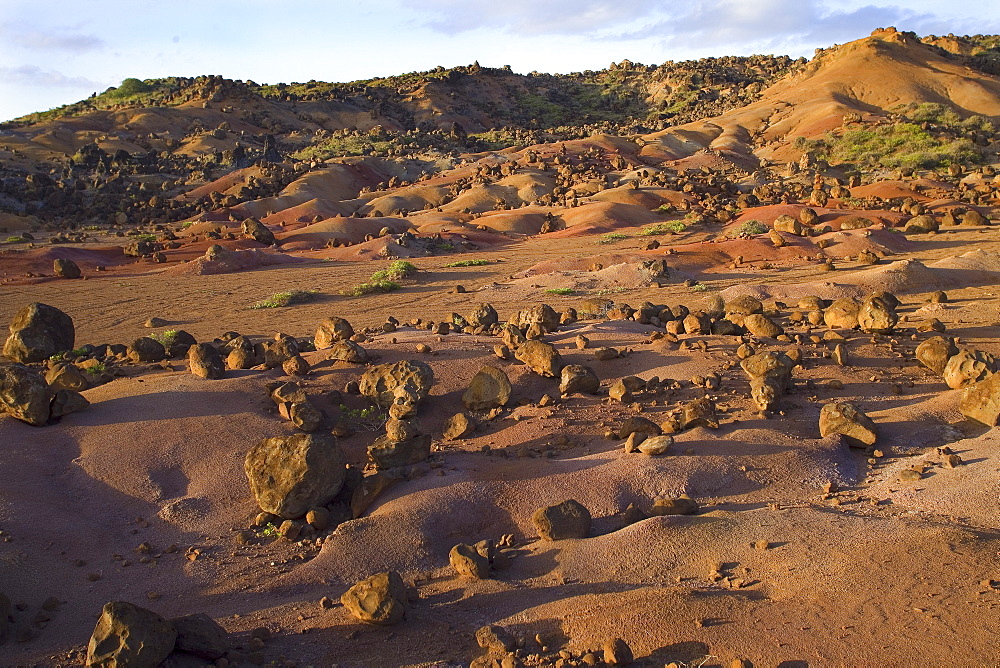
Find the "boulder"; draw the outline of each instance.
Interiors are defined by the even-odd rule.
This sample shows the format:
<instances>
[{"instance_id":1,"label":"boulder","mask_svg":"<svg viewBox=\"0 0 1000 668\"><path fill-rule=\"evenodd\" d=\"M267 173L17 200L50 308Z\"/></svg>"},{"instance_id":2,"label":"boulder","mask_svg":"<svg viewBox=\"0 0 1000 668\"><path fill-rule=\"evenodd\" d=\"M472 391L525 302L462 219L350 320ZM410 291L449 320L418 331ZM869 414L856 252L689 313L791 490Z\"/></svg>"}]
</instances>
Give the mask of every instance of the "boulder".
<instances>
[{"instance_id":1,"label":"boulder","mask_svg":"<svg viewBox=\"0 0 1000 668\"><path fill-rule=\"evenodd\" d=\"M16 362L31 363L43 361L58 353L73 349L75 340L75 331L72 319L66 314L57 308L40 303L31 303L19 310L9 326L10 334L3 347L3 355Z\"/></svg>"},{"instance_id":2,"label":"boulder","mask_svg":"<svg viewBox=\"0 0 1000 668\"><path fill-rule=\"evenodd\" d=\"M475 636L478 645L482 648L496 655L501 655L513 652L517 649L517 639L508 631L502 627L495 625L488 625L480 628L476 631Z\"/></svg>"},{"instance_id":3,"label":"boulder","mask_svg":"<svg viewBox=\"0 0 1000 668\"><path fill-rule=\"evenodd\" d=\"M858 314L860 309L860 305L858 301L851 297L845 297L835 300L824 312L824 322L826 326L832 329L852 329L858 326Z\"/></svg>"},{"instance_id":4,"label":"boulder","mask_svg":"<svg viewBox=\"0 0 1000 668\"><path fill-rule=\"evenodd\" d=\"M561 393L565 395L577 393L596 394L600 388L600 380L592 368L582 365L565 365L561 371L561 380L559 389Z\"/></svg>"},{"instance_id":5,"label":"boulder","mask_svg":"<svg viewBox=\"0 0 1000 668\"><path fill-rule=\"evenodd\" d=\"M542 539L551 541L578 538L585 538L589 533L592 520L590 512L581 504L574 500L570 499L559 504L540 508L532 516L533 523Z\"/></svg>"},{"instance_id":6,"label":"boulder","mask_svg":"<svg viewBox=\"0 0 1000 668\"><path fill-rule=\"evenodd\" d=\"M335 437L329 434L299 434L290 436L275 437L262 440L248 452L245 462L245 470L251 490L261 509L287 519L302 518L311 507L323 506L333 500L343 486L346 474L346 460Z\"/></svg>"},{"instance_id":7,"label":"boulder","mask_svg":"<svg viewBox=\"0 0 1000 668\"><path fill-rule=\"evenodd\" d=\"M81 394L73 390L64 389L60 389L53 394L50 404L50 417L54 419L87 408L91 403Z\"/></svg>"},{"instance_id":8,"label":"boulder","mask_svg":"<svg viewBox=\"0 0 1000 668\"><path fill-rule=\"evenodd\" d=\"M547 377L557 377L560 373L563 366L562 359L559 353L553 345L539 340L528 340L515 351L515 357L539 375Z\"/></svg>"},{"instance_id":9,"label":"boulder","mask_svg":"<svg viewBox=\"0 0 1000 668\"><path fill-rule=\"evenodd\" d=\"M1000 421L1000 374L993 374L984 380L966 387L963 391L960 404L960 410L963 416L977 421L989 427L997 426Z\"/></svg>"},{"instance_id":10,"label":"boulder","mask_svg":"<svg viewBox=\"0 0 1000 668\"><path fill-rule=\"evenodd\" d=\"M711 429L717 429L719 425L715 404L712 400L706 397L693 400L684 405L680 420L680 425L681 429L687 429L701 426Z\"/></svg>"},{"instance_id":11,"label":"boulder","mask_svg":"<svg viewBox=\"0 0 1000 668\"><path fill-rule=\"evenodd\" d=\"M492 305L488 303L482 303L471 313L467 319L468 324L472 327L480 327L487 328L498 323L499 319L496 311Z\"/></svg>"},{"instance_id":12,"label":"boulder","mask_svg":"<svg viewBox=\"0 0 1000 668\"><path fill-rule=\"evenodd\" d=\"M824 405L820 412L819 423L820 434L824 438L833 434L840 434L846 437L851 445L872 446L877 440L878 436L876 424L864 413L853 404L848 402L834 402Z\"/></svg>"},{"instance_id":13,"label":"boulder","mask_svg":"<svg viewBox=\"0 0 1000 668\"><path fill-rule=\"evenodd\" d=\"M539 304L528 309L519 312L512 321L512 324L522 329L528 329L535 325L542 333L556 331L560 323L560 316L553 308L546 304Z\"/></svg>"},{"instance_id":14,"label":"boulder","mask_svg":"<svg viewBox=\"0 0 1000 668\"><path fill-rule=\"evenodd\" d=\"M449 563L458 576L476 580L489 578L491 564L488 556L480 553L475 546L464 544L458 544L451 549L449 555Z\"/></svg>"},{"instance_id":15,"label":"boulder","mask_svg":"<svg viewBox=\"0 0 1000 668\"><path fill-rule=\"evenodd\" d=\"M742 323L744 328L751 334L758 337L775 338L784 333L783 329L766 316L762 314L750 314L745 316Z\"/></svg>"},{"instance_id":16,"label":"boulder","mask_svg":"<svg viewBox=\"0 0 1000 668\"><path fill-rule=\"evenodd\" d=\"M225 364L220 353L213 345L206 343L191 345L188 351L189 370L193 375L207 379L222 379L225 374Z\"/></svg>"},{"instance_id":17,"label":"boulder","mask_svg":"<svg viewBox=\"0 0 1000 668\"><path fill-rule=\"evenodd\" d=\"M128 347L127 352L128 359L134 363L154 363L162 361L166 358L167 353L163 345L158 341L149 337L139 337Z\"/></svg>"},{"instance_id":18,"label":"boulder","mask_svg":"<svg viewBox=\"0 0 1000 668\"><path fill-rule=\"evenodd\" d=\"M787 215L782 215L774 220L773 227L774 231L783 232L799 236L803 236L803 227L802 223L791 216Z\"/></svg>"},{"instance_id":19,"label":"boulder","mask_svg":"<svg viewBox=\"0 0 1000 668\"><path fill-rule=\"evenodd\" d=\"M660 498L655 501L650 513L653 516L682 515L692 515L697 513L699 509L699 504L689 496L685 494L678 497L664 498Z\"/></svg>"},{"instance_id":20,"label":"boulder","mask_svg":"<svg viewBox=\"0 0 1000 668\"><path fill-rule=\"evenodd\" d=\"M346 591L341 598L342 605L357 619L368 624L387 625L396 624L403 620L409 607L407 587L397 572L391 571L377 574L359 582Z\"/></svg>"},{"instance_id":21,"label":"boulder","mask_svg":"<svg viewBox=\"0 0 1000 668\"><path fill-rule=\"evenodd\" d=\"M275 244L275 237L272 231L255 218L249 218L244 220L241 227L244 237L248 238L268 246Z\"/></svg>"},{"instance_id":22,"label":"boulder","mask_svg":"<svg viewBox=\"0 0 1000 668\"><path fill-rule=\"evenodd\" d=\"M931 215L924 214L912 217L907 223L904 232L906 234L919 234L926 233L938 230L940 226L938 221Z\"/></svg>"},{"instance_id":23,"label":"boulder","mask_svg":"<svg viewBox=\"0 0 1000 668\"><path fill-rule=\"evenodd\" d=\"M177 633L175 649L207 660L214 660L223 656L230 646L227 632L209 615L202 613L197 613L170 620Z\"/></svg>"},{"instance_id":24,"label":"boulder","mask_svg":"<svg viewBox=\"0 0 1000 668\"><path fill-rule=\"evenodd\" d=\"M949 358L942 373L944 379L949 388L956 389L967 387L983 380L994 374L997 369L997 361L991 354L971 349L962 349L956 354Z\"/></svg>"},{"instance_id":25,"label":"boulder","mask_svg":"<svg viewBox=\"0 0 1000 668\"><path fill-rule=\"evenodd\" d=\"M254 346L254 357L263 363L266 368L270 369L282 367L287 360L291 359L300 353L297 340L293 337L279 333L273 339L262 341Z\"/></svg>"},{"instance_id":26,"label":"boulder","mask_svg":"<svg viewBox=\"0 0 1000 668\"><path fill-rule=\"evenodd\" d=\"M610 666L627 666L633 663L634 659L633 651L627 643L622 638L615 638L603 642L603 655L604 663Z\"/></svg>"},{"instance_id":27,"label":"boulder","mask_svg":"<svg viewBox=\"0 0 1000 668\"><path fill-rule=\"evenodd\" d=\"M476 422L464 413L457 413L447 420L442 435L445 440L455 440L465 438L471 435L476 430Z\"/></svg>"},{"instance_id":28,"label":"boulder","mask_svg":"<svg viewBox=\"0 0 1000 668\"><path fill-rule=\"evenodd\" d=\"M327 359L341 361L353 364L363 364L369 360L369 353L361 346L357 343L351 340L340 340L333 344Z\"/></svg>"},{"instance_id":29,"label":"boulder","mask_svg":"<svg viewBox=\"0 0 1000 668\"><path fill-rule=\"evenodd\" d=\"M660 435L644 439L637 447L638 451L648 456L659 456L665 454L674 443L673 437L669 435Z\"/></svg>"},{"instance_id":30,"label":"boulder","mask_svg":"<svg viewBox=\"0 0 1000 668\"><path fill-rule=\"evenodd\" d=\"M942 375L950 358L958 353L958 349L951 340L940 336L934 336L920 343L915 350L916 359L924 366L937 374Z\"/></svg>"},{"instance_id":31,"label":"boulder","mask_svg":"<svg viewBox=\"0 0 1000 668\"><path fill-rule=\"evenodd\" d=\"M433 370L425 363L420 361L405 360L394 363L377 365L365 371L358 384L361 394L373 400L379 405L389 409L390 416L397 418L405 418L415 414L418 406L428 395L434 381Z\"/></svg>"},{"instance_id":32,"label":"boulder","mask_svg":"<svg viewBox=\"0 0 1000 668\"><path fill-rule=\"evenodd\" d=\"M46 424L50 418L50 390L43 377L37 372L24 365L15 363L0 363L0 408L13 417L34 426L40 426Z\"/></svg>"},{"instance_id":33,"label":"boulder","mask_svg":"<svg viewBox=\"0 0 1000 668\"><path fill-rule=\"evenodd\" d=\"M892 331L898 321L898 317L895 311L895 307L881 297L873 295L864 299L859 309L857 316L858 325L863 332L885 334Z\"/></svg>"},{"instance_id":34,"label":"boulder","mask_svg":"<svg viewBox=\"0 0 1000 668\"><path fill-rule=\"evenodd\" d=\"M426 460L430 455L432 439L430 435L424 434L401 441L395 441L386 436L379 436L368 448L368 456L374 464L376 470L383 470L412 465Z\"/></svg>"},{"instance_id":35,"label":"boulder","mask_svg":"<svg viewBox=\"0 0 1000 668\"><path fill-rule=\"evenodd\" d=\"M67 389L79 392L89 388L90 382L85 373L80 368L73 364L55 364L46 372L45 379L51 390L54 392L60 389Z\"/></svg>"},{"instance_id":36,"label":"boulder","mask_svg":"<svg viewBox=\"0 0 1000 668\"><path fill-rule=\"evenodd\" d=\"M79 267L74 261L67 259L55 259L53 262L53 273L58 277L68 279L76 279L81 277L81 271Z\"/></svg>"},{"instance_id":37,"label":"boulder","mask_svg":"<svg viewBox=\"0 0 1000 668\"><path fill-rule=\"evenodd\" d=\"M648 419L640 416L633 416L626 419L619 428L617 432L618 438L625 439L634 433L645 434L648 436L654 436L659 435L663 432L660 426Z\"/></svg>"},{"instance_id":38,"label":"boulder","mask_svg":"<svg viewBox=\"0 0 1000 668\"><path fill-rule=\"evenodd\" d=\"M787 388L791 377L791 371L795 363L785 353L768 351L752 355L741 362L741 367L750 379L751 395L758 408L763 411L771 409Z\"/></svg>"},{"instance_id":39,"label":"boulder","mask_svg":"<svg viewBox=\"0 0 1000 668\"><path fill-rule=\"evenodd\" d=\"M472 379L462 398L462 402L468 410L477 411L482 411L505 406L509 399L513 388L505 372L498 368L490 366L483 366Z\"/></svg>"},{"instance_id":40,"label":"boulder","mask_svg":"<svg viewBox=\"0 0 1000 668\"><path fill-rule=\"evenodd\" d=\"M177 632L172 624L155 613L127 602L108 602L104 607L89 642L86 661L86 666L154 668L166 659L175 647Z\"/></svg>"},{"instance_id":41,"label":"boulder","mask_svg":"<svg viewBox=\"0 0 1000 668\"><path fill-rule=\"evenodd\" d=\"M321 322L316 331L314 337L314 343L317 350L331 347L336 342L350 339L355 333L352 326L346 319L338 317L328 317Z\"/></svg>"}]
</instances>

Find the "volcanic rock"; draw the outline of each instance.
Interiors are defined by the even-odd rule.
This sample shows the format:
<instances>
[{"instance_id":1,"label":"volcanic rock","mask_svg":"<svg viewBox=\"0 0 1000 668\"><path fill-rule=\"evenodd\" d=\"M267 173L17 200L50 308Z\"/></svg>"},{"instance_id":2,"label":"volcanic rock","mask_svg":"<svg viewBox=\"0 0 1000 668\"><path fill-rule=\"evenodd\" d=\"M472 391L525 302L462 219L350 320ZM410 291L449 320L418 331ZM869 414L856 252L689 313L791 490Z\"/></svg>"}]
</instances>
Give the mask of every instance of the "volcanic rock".
<instances>
[{"instance_id":1,"label":"volcanic rock","mask_svg":"<svg viewBox=\"0 0 1000 668\"><path fill-rule=\"evenodd\" d=\"M355 332L350 324L346 319L338 317L328 317L321 322L316 331L314 337L314 343L317 350L331 347L335 342L340 341L347 340L354 336Z\"/></svg>"},{"instance_id":2,"label":"volcanic rock","mask_svg":"<svg viewBox=\"0 0 1000 668\"><path fill-rule=\"evenodd\" d=\"M153 363L163 361L166 357L166 351L163 345L158 341L149 337L138 337L128 348L127 353L128 359L134 363Z\"/></svg>"},{"instance_id":3,"label":"volcanic rock","mask_svg":"<svg viewBox=\"0 0 1000 668\"><path fill-rule=\"evenodd\" d=\"M69 279L76 279L81 277L81 271L79 267L74 261L67 259L55 259L53 262L53 272L57 277Z\"/></svg>"},{"instance_id":4,"label":"volcanic rock","mask_svg":"<svg viewBox=\"0 0 1000 668\"><path fill-rule=\"evenodd\" d=\"M581 365L567 365L562 368L561 372L560 393L565 395L577 393L594 394L598 392L600 388L600 380L594 371L589 367Z\"/></svg>"},{"instance_id":5,"label":"volcanic rock","mask_svg":"<svg viewBox=\"0 0 1000 668\"><path fill-rule=\"evenodd\" d=\"M188 352L189 369L193 375L208 379L222 379L225 374L225 365L222 356L215 347L207 343L192 345Z\"/></svg>"},{"instance_id":6,"label":"volcanic rock","mask_svg":"<svg viewBox=\"0 0 1000 668\"><path fill-rule=\"evenodd\" d=\"M342 361L354 364L361 364L367 362L369 358L369 353L361 346L357 343L351 340L340 340L334 344L328 356L330 360Z\"/></svg>"},{"instance_id":7,"label":"volcanic rock","mask_svg":"<svg viewBox=\"0 0 1000 668\"><path fill-rule=\"evenodd\" d=\"M341 602L356 619L369 624L390 625L398 623L405 618L409 605L406 585L397 572L391 571L377 574L359 582L342 595Z\"/></svg>"},{"instance_id":8,"label":"volcanic rock","mask_svg":"<svg viewBox=\"0 0 1000 668\"><path fill-rule=\"evenodd\" d=\"M559 504L540 508L532 516L533 523L542 539L551 541L576 538L585 538L589 533L592 521L590 512L581 504L574 500L570 499Z\"/></svg>"},{"instance_id":9,"label":"volcanic rock","mask_svg":"<svg viewBox=\"0 0 1000 668\"><path fill-rule=\"evenodd\" d=\"M44 379L40 374L26 366L15 363L0 363L0 408L10 415L22 421L35 426L45 425L50 417L50 390Z\"/></svg>"},{"instance_id":10,"label":"volcanic rock","mask_svg":"<svg viewBox=\"0 0 1000 668\"><path fill-rule=\"evenodd\" d=\"M36 302L29 304L18 311L9 327L10 333L3 347L3 354L15 362L28 363L40 362L58 353L73 349L75 340L75 333L73 321L69 316L57 308Z\"/></svg>"},{"instance_id":11,"label":"volcanic rock","mask_svg":"<svg viewBox=\"0 0 1000 668\"><path fill-rule=\"evenodd\" d=\"M996 426L1000 420L1000 374L993 374L986 379L966 387L962 394L960 408L962 415L975 420L990 427Z\"/></svg>"},{"instance_id":12,"label":"volcanic rock","mask_svg":"<svg viewBox=\"0 0 1000 668\"><path fill-rule=\"evenodd\" d=\"M956 354L949 358L942 373L945 382L952 389L959 389L969 386L985 379L994 374L998 367L996 359L990 353L969 349L962 349Z\"/></svg>"},{"instance_id":13,"label":"volcanic rock","mask_svg":"<svg viewBox=\"0 0 1000 668\"><path fill-rule=\"evenodd\" d=\"M469 386L463 395L462 402L468 410L481 411L504 406L509 400L512 389L511 383L503 370L490 366L483 366L470 382Z\"/></svg>"},{"instance_id":14,"label":"volcanic rock","mask_svg":"<svg viewBox=\"0 0 1000 668\"><path fill-rule=\"evenodd\" d=\"M427 396L433 384L434 378L432 369L423 361L404 360L395 363L378 365L365 371L358 384L361 394L371 399L384 408L388 408L391 416L397 418L404 418L415 414L418 406Z\"/></svg>"},{"instance_id":15,"label":"volcanic rock","mask_svg":"<svg viewBox=\"0 0 1000 668\"><path fill-rule=\"evenodd\" d=\"M924 366L939 375L943 374L946 366L950 358L958 353L958 349L951 340L940 336L935 336L924 341L917 346L915 353L916 359Z\"/></svg>"},{"instance_id":16,"label":"volcanic rock","mask_svg":"<svg viewBox=\"0 0 1000 668\"><path fill-rule=\"evenodd\" d=\"M820 434L824 438L833 434L840 434L846 437L850 443L867 446L874 445L878 437L877 427L873 421L853 404L848 402L835 402L824 405L820 412L819 423Z\"/></svg>"},{"instance_id":17,"label":"volcanic rock","mask_svg":"<svg viewBox=\"0 0 1000 668\"><path fill-rule=\"evenodd\" d=\"M175 649L208 660L214 660L222 657L229 648L229 640L227 632L213 619L209 615L202 613L197 613L169 620L177 633Z\"/></svg>"},{"instance_id":18,"label":"volcanic rock","mask_svg":"<svg viewBox=\"0 0 1000 668\"><path fill-rule=\"evenodd\" d=\"M88 645L86 666L137 666L154 668L167 658L175 646L177 632L172 624L153 612L127 602L109 602L104 607Z\"/></svg>"},{"instance_id":19,"label":"volcanic rock","mask_svg":"<svg viewBox=\"0 0 1000 668\"><path fill-rule=\"evenodd\" d=\"M295 519L304 516L311 507L322 506L333 500L343 485L346 475L345 458L334 436L327 434L300 434L264 439L248 451L245 463L245 469L251 489L261 509L287 519Z\"/></svg>"}]
</instances>

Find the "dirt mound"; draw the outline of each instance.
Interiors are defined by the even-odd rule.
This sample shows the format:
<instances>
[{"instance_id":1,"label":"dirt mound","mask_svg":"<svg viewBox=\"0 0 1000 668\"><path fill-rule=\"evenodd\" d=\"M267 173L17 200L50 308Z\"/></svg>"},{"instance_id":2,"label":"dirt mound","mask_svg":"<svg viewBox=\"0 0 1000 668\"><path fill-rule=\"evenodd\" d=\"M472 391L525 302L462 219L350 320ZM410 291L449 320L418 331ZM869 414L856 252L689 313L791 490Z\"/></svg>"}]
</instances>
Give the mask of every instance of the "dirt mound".
<instances>
[{"instance_id":1,"label":"dirt mound","mask_svg":"<svg viewBox=\"0 0 1000 668\"><path fill-rule=\"evenodd\" d=\"M292 250L305 250L323 248L333 240L348 241L355 244L364 242L368 235L378 235L386 226L395 235L411 229L411 225L406 219L396 218L370 218L332 217L289 232L276 234L283 247Z\"/></svg>"},{"instance_id":2,"label":"dirt mound","mask_svg":"<svg viewBox=\"0 0 1000 668\"><path fill-rule=\"evenodd\" d=\"M275 266L306 263L313 262L310 259L277 253L270 253L255 248L245 250L224 250L221 254L211 257L202 256L192 260L169 268L162 272L167 275L177 276L184 275L210 275L231 273Z\"/></svg>"}]
</instances>

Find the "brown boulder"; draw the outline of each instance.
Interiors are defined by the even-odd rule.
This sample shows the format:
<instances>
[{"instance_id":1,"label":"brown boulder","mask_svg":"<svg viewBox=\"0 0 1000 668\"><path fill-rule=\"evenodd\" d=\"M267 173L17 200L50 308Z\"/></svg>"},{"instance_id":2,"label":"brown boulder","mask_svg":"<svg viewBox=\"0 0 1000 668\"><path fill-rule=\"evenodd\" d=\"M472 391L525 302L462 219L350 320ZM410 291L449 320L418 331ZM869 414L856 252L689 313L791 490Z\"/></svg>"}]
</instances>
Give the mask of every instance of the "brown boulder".
<instances>
[{"instance_id":1,"label":"brown boulder","mask_svg":"<svg viewBox=\"0 0 1000 668\"><path fill-rule=\"evenodd\" d=\"M73 349L75 340L75 331L72 319L58 308L35 302L27 305L17 312L9 327L10 333L3 347L3 355L16 362L27 363L40 362L58 353Z\"/></svg>"},{"instance_id":2,"label":"brown boulder","mask_svg":"<svg viewBox=\"0 0 1000 668\"><path fill-rule=\"evenodd\" d=\"M53 273L58 277L68 279L76 279L81 277L81 271L79 267L74 261L67 259L55 259L53 262Z\"/></svg>"},{"instance_id":3,"label":"brown boulder","mask_svg":"<svg viewBox=\"0 0 1000 668\"><path fill-rule=\"evenodd\" d=\"M346 319L338 317L328 317L321 322L316 331L314 337L314 343L317 350L331 347L336 342L350 339L355 333L352 326Z\"/></svg>"},{"instance_id":4,"label":"brown boulder","mask_svg":"<svg viewBox=\"0 0 1000 668\"><path fill-rule=\"evenodd\" d=\"M819 423L820 434L824 438L832 434L840 434L846 437L849 442L866 446L874 445L878 438L877 427L871 419L850 402L835 402L824 405L820 412Z\"/></svg>"},{"instance_id":5,"label":"brown boulder","mask_svg":"<svg viewBox=\"0 0 1000 668\"><path fill-rule=\"evenodd\" d=\"M369 624L386 625L396 624L403 620L409 607L407 587L397 572L391 571L377 574L359 582L342 595L341 601L344 606L356 619Z\"/></svg>"},{"instance_id":6,"label":"brown boulder","mask_svg":"<svg viewBox=\"0 0 1000 668\"><path fill-rule=\"evenodd\" d=\"M0 408L13 417L34 426L40 426L46 424L50 418L50 389L41 375L28 367L18 363L0 363Z\"/></svg>"},{"instance_id":7,"label":"brown boulder","mask_svg":"<svg viewBox=\"0 0 1000 668\"><path fill-rule=\"evenodd\" d=\"M248 452L245 462L245 471L253 494L261 509L287 519L295 519L304 516L311 507L323 506L332 501L342 487L346 475L345 458L334 436L327 434L299 434L291 436L269 438L261 441Z\"/></svg>"},{"instance_id":8,"label":"brown boulder","mask_svg":"<svg viewBox=\"0 0 1000 668\"><path fill-rule=\"evenodd\" d=\"M945 382L952 389L958 389L966 387L981 381L993 375L997 369L997 361L990 353L969 349L962 349L956 354L949 358L942 373Z\"/></svg>"},{"instance_id":9,"label":"brown boulder","mask_svg":"<svg viewBox=\"0 0 1000 668\"><path fill-rule=\"evenodd\" d=\"M177 633L173 625L155 613L127 602L108 602L104 607L88 644L86 665L110 668L117 666L143 668L154 668L164 661L174 649Z\"/></svg>"},{"instance_id":10,"label":"brown boulder","mask_svg":"<svg viewBox=\"0 0 1000 668\"><path fill-rule=\"evenodd\" d=\"M434 381L432 368L422 361L404 360L395 363L377 365L367 370L362 374L359 384L361 394L371 399L384 408L388 408L391 416L397 418L405 418L415 414L418 406L429 393Z\"/></svg>"},{"instance_id":11,"label":"brown boulder","mask_svg":"<svg viewBox=\"0 0 1000 668\"><path fill-rule=\"evenodd\" d=\"M537 340L528 340L515 351L515 358L524 363L539 375L547 377L557 377L560 373L563 366L562 358L553 345Z\"/></svg>"},{"instance_id":12,"label":"brown boulder","mask_svg":"<svg viewBox=\"0 0 1000 668\"><path fill-rule=\"evenodd\" d=\"M589 533L592 520L590 512L581 504L574 500L570 499L559 504L540 508L531 517L541 539L552 541L577 538L585 538Z\"/></svg>"},{"instance_id":13,"label":"brown boulder","mask_svg":"<svg viewBox=\"0 0 1000 668\"><path fill-rule=\"evenodd\" d=\"M225 374L225 364L221 355L215 347L207 343L191 345L188 351L189 370L193 375L207 379L222 379Z\"/></svg>"},{"instance_id":14,"label":"brown boulder","mask_svg":"<svg viewBox=\"0 0 1000 668\"><path fill-rule=\"evenodd\" d=\"M917 346L915 353L916 359L924 366L939 375L943 374L949 359L958 353L958 349L951 340L940 336L935 336L924 341Z\"/></svg>"}]
</instances>

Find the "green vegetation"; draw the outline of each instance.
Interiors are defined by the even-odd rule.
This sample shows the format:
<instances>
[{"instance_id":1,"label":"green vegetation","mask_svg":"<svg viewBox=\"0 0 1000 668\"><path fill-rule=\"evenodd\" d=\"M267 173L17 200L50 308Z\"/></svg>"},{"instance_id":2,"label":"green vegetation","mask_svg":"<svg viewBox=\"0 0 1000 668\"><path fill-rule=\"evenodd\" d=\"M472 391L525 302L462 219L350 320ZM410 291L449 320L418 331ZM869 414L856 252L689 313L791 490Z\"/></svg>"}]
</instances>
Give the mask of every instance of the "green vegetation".
<instances>
[{"instance_id":1,"label":"green vegetation","mask_svg":"<svg viewBox=\"0 0 1000 668\"><path fill-rule=\"evenodd\" d=\"M6 243L21 243L27 241L23 236L10 236L6 238Z\"/></svg>"},{"instance_id":2,"label":"green vegetation","mask_svg":"<svg viewBox=\"0 0 1000 668\"><path fill-rule=\"evenodd\" d=\"M265 299L252 304L249 308L256 310L289 306L295 304L305 303L314 300L319 291L316 290L292 290L290 291L277 293Z\"/></svg>"},{"instance_id":3,"label":"green vegetation","mask_svg":"<svg viewBox=\"0 0 1000 668\"><path fill-rule=\"evenodd\" d=\"M99 374L104 373L107 369L106 364L102 362L95 365L86 368L85 371L90 374L95 376Z\"/></svg>"},{"instance_id":4,"label":"green vegetation","mask_svg":"<svg viewBox=\"0 0 1000 668\"><path fill-rule=\"evenodd\" d=\"M732 231L730 236L737 237L744 237L767 233L770 229L766 224L761 221L755 219L746 221Z\"/></svg>"},{"instance_id":5,"label":"green vegetation","mask_svg":"<svg viewBox=\"0 0 1000 668\"><path fill-rule=\"evenodd\" d=\"M546 289L544 293L555 295L570 295L574 293L574 289L566 287L558 288Z\"/></svg>"},{"instance_id":6,"label":"green vegetation","mask_svg":"<svg viewBox=\"0 0 1000 668\"><path fill-rule=\"evenodd\" d=\"M611 233L606 233L601 235L597 243L604 244L611 244L629 238L627 234L616 232Z\"/></svg>"},{"instance_id":7,"label":"green vegetation","mask_svg":"<svg viewBox=\"0 0 1000 668\"><path fill-rule=\"evenodd\" d=\"M826 154L832 164L847 163L865 166L877 166L893 168L932 168L955 163L980 162L980 153L968 138L939 138L914 123L897 123L897 124L847 130L841 136L828 140Z\"/></svg>"},{"instance_id":8,"label":"green vegetation","mask_svg":"<svg viewBox=\"0 0 1000 668\"><path fill-rule=\"evenodd\" d=\"M408 261L400 260L396 260L389 265L386 269L378 271L372 274L371 281L376 282L388 280L397 281L407 278L417 271L417 267Z\"/></svg>"},{"instance_id":9,"label":"green vegetation","mask_svg":"<svg viewBox=\"0 0 1000 668\"><path fill-rule=\"evenodd\" d=\"M357 285L343 292L344 296L352 296L356 297L374 294L386 293L400 289L402 286L397 282L386 280L370 280L370 281Z\"/></svg>"},{"instance_id":10,"label":"green vegetation","mask_svg":"<svg viewBox=\"0 0 1000 668\"><path fill-rule=\"evenodd\" d=\"M139 241L156 242L157 238L154 234L140 234L135 236L135 239Z\"/></svg>"},{"instance_id":11,"label":"green vegetation","mask_svg":"<svg viewBox=\"0 0 1000 668\"><path fill-rule=\"evenodd\" d=\"M339 410L342 418L347 420L354 424L365 428L371 431L376 431L382 429L388 419L388 414L380 410L375 406L371 406L361 409L352 409L343 404L339 404Z\"/></svg>"},{"instance_id":12,"label":"green vegetation","mask_svg":"<svg viewBox=\"0 0 1000 668\"><path fill-rule=\"evenodd\" d=\"M408 261L398 260L392 263L385 269L374 272L367 282L357 285L343 292L344 295L357 297L366 295L386 293L397 290L402 287L397 281L407 278L417 271L417 267Z\"/></svg>"},{"instance_id":13,"label":"green vegetation","mask_svg":"<svg viewBox=\"0 0 1000 668\"><path fill-rule=\"evenodd\" d=\"M703 292L707 290L708 289L706 285L701 283L695 283L697 284L693 285L691 289L696 292Z\"/></svg>"},{"instance_id":14,"label":"green vegetation","mask_svg":"<svg viewBox=\"0 0 1000 668\"><path fill-rule=\"evenodd\" d=\"M481 259L472 259L468 260L453 262L443 266L447 268L463 267L482 266L492 264L491 260Z\"/></svg>"},{"instance_id":15,"label":"green vegetation","mask_svg":"<svg viewBox=\"0 0 1000 668\"><path fill-rule=\"evenodd\" d=\"M168 348L173 345L175 339L178 333L178 330L164 330L166 331L151 334L149 338L151 338L157 341L166 348Z\"/></svg>"},{"instance_id":16,"label":"green vegetation","mask_svg":"<svg viewBox=\"0 0 1000 668\"><path fill-rule=\"evenodd\" d=\"M684 232L686 228L686 224L681 221L669 221L645 226L639 233L640 236L654 236L668 234L676 234Z\"/></svg>"},{"instance_id":17,"label":"green vegetation","mask_svg":"<svg viewBox=\"0 0 1000 668\"><path fill-rule=\"evenodd\" d=\"M264 537L277 537L279 534L279 530L277 526L273 523L268 522L260 531L260 535Z\"/></svg>"}]
</instances>

